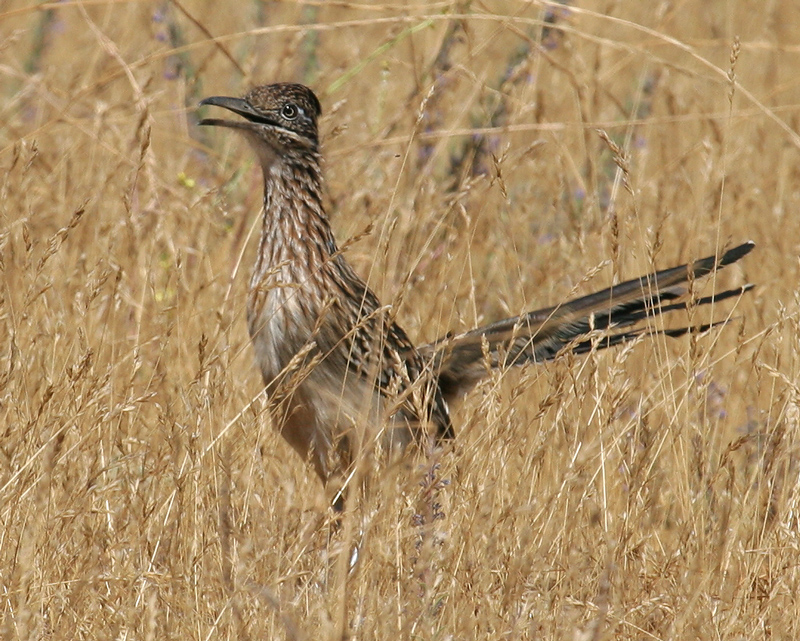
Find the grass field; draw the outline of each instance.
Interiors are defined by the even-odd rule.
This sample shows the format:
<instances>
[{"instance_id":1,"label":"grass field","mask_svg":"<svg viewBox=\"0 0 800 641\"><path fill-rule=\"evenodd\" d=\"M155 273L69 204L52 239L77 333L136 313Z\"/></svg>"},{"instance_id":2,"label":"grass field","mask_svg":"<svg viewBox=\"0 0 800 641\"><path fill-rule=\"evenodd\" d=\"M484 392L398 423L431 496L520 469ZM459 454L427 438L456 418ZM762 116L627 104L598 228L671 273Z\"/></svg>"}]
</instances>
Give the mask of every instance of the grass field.
<instances>
[{"instance_id":1,"label":"grass field","mask_svg":"<svg viewBox=\"0 0 800 641\"><path fill-rule=\"evenodd\" d=\"M0 631L2 639L800 639L800 166L800 9L793 2L577 2L572 6L515 1L401 3L93 0L44 3L8 0L0 4ZM718 275L718 286L759 285L748 296L713 310L731 323L699 337L643 340L611 351L495 374L453 411L458 437L434 462L418 460L380 474L334 529L318 479L271 429L244 319L245 293L258 230L262 177L249 148L231 132L199 130L196 104L207 95L242 95L251 85L278 80L305 81L324 103L323 142L332 223L349 259L419 342L575 296L753 238L755 253ZM706 320L699 310L668 319L673 325Z\"/></svg>"}]
</instances>

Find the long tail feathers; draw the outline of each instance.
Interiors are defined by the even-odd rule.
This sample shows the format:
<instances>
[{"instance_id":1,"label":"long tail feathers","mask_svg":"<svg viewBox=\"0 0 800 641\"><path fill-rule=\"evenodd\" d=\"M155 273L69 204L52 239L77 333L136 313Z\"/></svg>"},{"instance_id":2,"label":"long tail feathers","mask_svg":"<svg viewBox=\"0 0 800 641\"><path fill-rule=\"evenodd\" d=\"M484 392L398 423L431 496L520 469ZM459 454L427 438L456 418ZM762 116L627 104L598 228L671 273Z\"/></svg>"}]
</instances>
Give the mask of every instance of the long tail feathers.
<instances>
[{"instance_id":1,"label":"long tail feathers","mask_svg":"<svg viewBox=\"0 0 800 641\"><path fill-rule=\"evenodd\" d=\"M441 390L448 400L465 393L487 374L486 355L492 367L506 367L532 361L553 360L564 348L576 353L585 353L594 348L606 348L626 342L644 334L657 333L672 337L692 332L703 332L721 323L717 322L691 327L661 330L644 327L620 332L614 330L632 325L648 317L694 305L706 305L741 295L753 287L748 285L691 301L674 302L687 294L690 282L740 260L754 248L754 242L746 242L727 251L720 257L712 256L687 264L649 274L557 306L534 311L524 315L506 319L457 335L449 335L420 348L420 353L438 374ZM594 331L611 331L598 339L580 338Z\"/></svg>"}]
</instances>

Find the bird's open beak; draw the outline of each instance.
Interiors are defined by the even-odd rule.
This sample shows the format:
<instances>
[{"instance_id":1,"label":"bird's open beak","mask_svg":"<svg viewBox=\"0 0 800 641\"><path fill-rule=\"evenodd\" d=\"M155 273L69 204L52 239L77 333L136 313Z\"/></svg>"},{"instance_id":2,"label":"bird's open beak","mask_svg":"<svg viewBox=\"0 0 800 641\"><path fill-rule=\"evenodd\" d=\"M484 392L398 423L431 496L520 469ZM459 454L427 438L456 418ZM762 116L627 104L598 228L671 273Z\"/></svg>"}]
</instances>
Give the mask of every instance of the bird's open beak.
<instances>
[{"instance_id":1,"label":"bird's open beak","mask_svg":"<svg viewBox=\"0 0 800 641\"><path fill-rule=\"evenodd\" d=\"M259 115L252 108L244 99L231 97L219 96L213 96L200 101L199 106L204 106L208 105L221 107L242 116L249 121L259 119ZM246 122L209 118L204 118L197 123L202 126L219 126L235 128L248 128Z\"/></svg>"}]
</instances>

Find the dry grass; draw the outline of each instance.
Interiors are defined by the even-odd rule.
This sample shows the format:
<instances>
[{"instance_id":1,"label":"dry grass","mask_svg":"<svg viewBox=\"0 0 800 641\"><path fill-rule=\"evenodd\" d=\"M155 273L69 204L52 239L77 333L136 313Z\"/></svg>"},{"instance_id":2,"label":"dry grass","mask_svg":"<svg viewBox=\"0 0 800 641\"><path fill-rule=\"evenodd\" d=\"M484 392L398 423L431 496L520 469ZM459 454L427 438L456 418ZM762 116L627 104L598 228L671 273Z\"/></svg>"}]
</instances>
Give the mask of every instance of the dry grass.
<instances>
[{"instance_id":1,"label":"dry grass","mask_svg":"<svg viewBox=\"0 0 800 641\"><path fill-rule=\"evenodd\" d=\"M4 639L342 639L687 639L800 638L799 342L800 130L800 11L791 2L582 3L568 11L536 2L338 3L167 1L34 3L10 0L0 7L0 590ZM270 428L242 316L261 193L253 157L237 137L195 128L197 100L211 94L241 94L250 84L279 79L305 80L319 91L326 113L323 128L333 220L340 241L355 237L347 255L419 341L549 303L751 237L757 252L719 277L727 283L757 282L760 288L734 306L732 324L705 337L645 342L614 351L495 375L456 411L458 438L427 482L424 468L382 475L331 537L318 481ZM361 554L353 572L346 569L355 542ZM443 518L431 519L433 495Z\"/></svg>"}]
</instances>

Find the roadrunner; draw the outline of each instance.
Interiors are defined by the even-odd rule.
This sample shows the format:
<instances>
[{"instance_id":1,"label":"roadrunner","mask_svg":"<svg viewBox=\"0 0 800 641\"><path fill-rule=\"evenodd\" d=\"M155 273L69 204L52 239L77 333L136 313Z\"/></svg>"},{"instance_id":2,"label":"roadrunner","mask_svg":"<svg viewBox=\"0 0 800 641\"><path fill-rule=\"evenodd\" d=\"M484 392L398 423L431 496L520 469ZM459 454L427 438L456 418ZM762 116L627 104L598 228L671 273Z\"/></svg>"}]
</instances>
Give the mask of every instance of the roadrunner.
<instances>
[{"instance_id":1,"label":"roadrunner","mask_svg":"<svg viewBox=\"0 0 800 641\"><path fill-rule=\"evenodd\" d=\"M722 254L641 277L571 301L505 320L416 347L338 249L323 203L323 184L317 122L322 110L316 95L304 85L283 83L256 87L243 98L209 97L199 104L220 107L241 116L243 120L202 119L198 124L236 129L243 134L260 160L264 182L263 228L246 304L249 330L268 395L270 411L277 429L305 461L310 460L323 483L338 486L359 455L402 449L412 442L434 442L454 436L447 404L467 392L492 369L551 359L566 349L580 354L597 347L610 347L656 330L630 326L657 313L720 301L744 293L748 285L686 303L691 281L739 260L753 249L753 242L744 243ZM660 331L669 337L709 329L713 324Z\"/></svg>"}]
</instances>

